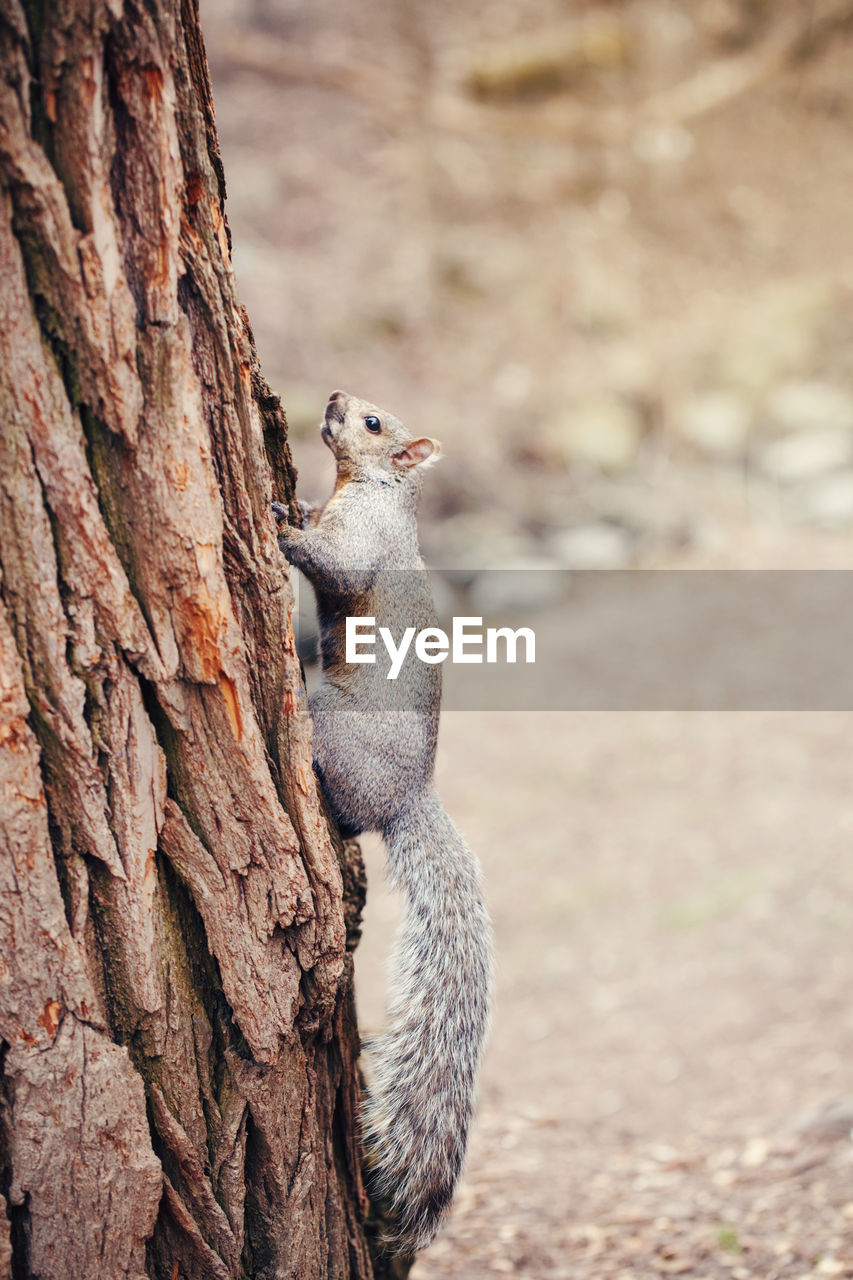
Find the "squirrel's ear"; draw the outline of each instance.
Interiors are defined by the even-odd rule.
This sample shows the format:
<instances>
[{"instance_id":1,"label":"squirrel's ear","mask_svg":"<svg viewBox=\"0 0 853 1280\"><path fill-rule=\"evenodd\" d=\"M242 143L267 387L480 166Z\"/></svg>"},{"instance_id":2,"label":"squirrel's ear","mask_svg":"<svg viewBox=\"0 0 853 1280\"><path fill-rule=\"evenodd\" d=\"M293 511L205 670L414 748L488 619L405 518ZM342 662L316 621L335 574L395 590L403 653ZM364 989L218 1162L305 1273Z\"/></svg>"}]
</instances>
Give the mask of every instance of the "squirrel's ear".
<instances>
[{"instance_id":1,"label":"squirrel's ear","mask_svg":"<svg viewBox=\"0 0 853 1280\"><path fill-rule=\"evenodd\" d=\"M392 458L394 465L402 469L407 469L417 466L431 465L439 458L441 451L441 446L439 441L429 438L423 438L413 441L403 450L394 454Z\"/></svg>"}]
</instances>

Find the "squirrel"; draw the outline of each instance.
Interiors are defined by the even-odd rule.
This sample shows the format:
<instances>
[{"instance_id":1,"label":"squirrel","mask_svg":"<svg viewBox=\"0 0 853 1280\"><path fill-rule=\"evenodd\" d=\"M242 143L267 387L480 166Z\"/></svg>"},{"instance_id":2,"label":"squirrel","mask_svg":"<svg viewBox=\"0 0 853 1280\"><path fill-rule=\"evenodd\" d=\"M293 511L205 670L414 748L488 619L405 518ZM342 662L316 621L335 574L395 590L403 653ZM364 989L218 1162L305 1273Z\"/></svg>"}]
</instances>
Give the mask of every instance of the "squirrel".
<instances>
[{"instance_id":1,"label":"squirrel","mask_svg":"<svg viewBox=\"0 0 853 1280\"><path fill-rule=\"evenodd\" d=\"M492 959L491 927L482 896L479 864L444 810L433 786L441 687L440 666L410 658L396 680L388 680L378 650L375 663L345 663L345 617L374 617L376 625L415 626L418 631L435 624L435 612L418 542L416 511L423 473L439 456L441 445L431 438L415 439L396 417L350 394L334 391L326 408L320 434L336 459L337 480L333 495L322 508L300 503L302 529L287 524L287 507L273 502L281 551L313 584L317 602L323 681L309 702L314 728L314 766L343 835L378 830L386 845L388 878L405 896L405 912L393 959L387 1031L366 1042L372 1079L362 1103L362 1128L370 1193L387 1205L397 1226L389 1248L412 1255L432 1241L449 1206L463 1164L489 1014Z\"/></svg>"}]
</instances>

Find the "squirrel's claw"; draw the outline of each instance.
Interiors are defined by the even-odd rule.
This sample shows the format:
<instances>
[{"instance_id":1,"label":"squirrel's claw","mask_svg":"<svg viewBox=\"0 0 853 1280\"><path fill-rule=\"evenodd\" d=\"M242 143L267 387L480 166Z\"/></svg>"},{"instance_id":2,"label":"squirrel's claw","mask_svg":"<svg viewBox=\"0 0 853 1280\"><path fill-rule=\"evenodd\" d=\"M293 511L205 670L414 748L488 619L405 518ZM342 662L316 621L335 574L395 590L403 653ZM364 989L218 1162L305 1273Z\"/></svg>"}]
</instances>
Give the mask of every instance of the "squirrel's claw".
<instances>
[{"instance_id":1,"label":"squirrel's claw","mask_svg":"<svg viewBox=\"0 0 853 1280\"><path fill-rule=\"evenodd\" d=\"M279 525L283 521L287 520L289 513L288 509L284 504L277 502L271 502L271 508L276 521Z\"/></svg>"}]
</instances>

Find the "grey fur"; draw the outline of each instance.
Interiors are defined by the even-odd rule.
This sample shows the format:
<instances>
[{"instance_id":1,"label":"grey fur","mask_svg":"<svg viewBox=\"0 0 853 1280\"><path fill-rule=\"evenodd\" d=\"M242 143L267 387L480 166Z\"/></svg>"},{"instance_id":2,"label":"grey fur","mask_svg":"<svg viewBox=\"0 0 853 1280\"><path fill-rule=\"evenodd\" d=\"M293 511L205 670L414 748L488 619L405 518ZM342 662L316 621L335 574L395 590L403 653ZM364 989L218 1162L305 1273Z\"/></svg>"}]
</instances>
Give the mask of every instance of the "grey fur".
<instances>
[{"instance_id":1,"label":"grey fur","mask_svg":"<svg viewBox=\"0 0 853 1280\"><path fill-rule=\"evenodd\" d=\"M327 407L321 433L337 459L337 489L322 511L302 509L303 529L282 524L287 510L274 503L282 552L312 581L317 599L324 683L311 699L315 762L338 823L350 834L376 829L385 838L389 879L403 892L406 910L394 955L388 1030L367 1044L374 1075L361 1118L373 1192L391 1203L400 1226L392 1247L411 1254L432 1240L448 1206L463 1163L481 1053L488 1022L491 979L491 929L483 902L478 862L448 817L432 786L440 704L440 666L407 660L396 682L388 681L378 648L376 665L344 664L344 620L347 615L375 616L377 626L424 628L436 624L433 605L417 539L416 508L423 469L439 455L438 441L414 439L398 419L355 397L335 391ZM369 431L364 419L378 420L379 432Z\"/></svg>"}]
</instances>

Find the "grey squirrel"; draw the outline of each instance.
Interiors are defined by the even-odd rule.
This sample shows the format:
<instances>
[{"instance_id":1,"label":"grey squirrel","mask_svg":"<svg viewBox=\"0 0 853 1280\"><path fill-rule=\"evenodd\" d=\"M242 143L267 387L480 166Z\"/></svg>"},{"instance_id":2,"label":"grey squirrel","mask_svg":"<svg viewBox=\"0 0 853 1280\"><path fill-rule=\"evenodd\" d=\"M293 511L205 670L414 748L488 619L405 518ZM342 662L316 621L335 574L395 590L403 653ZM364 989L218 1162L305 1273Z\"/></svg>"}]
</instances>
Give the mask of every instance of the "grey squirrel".
<instances>
[{"instance_id":1,"label":"grey squirrel","mask_svg":"<svg viewBox=\"0 0 853 1280\"><path fill-rule=\"evenodd\" d=\"M362 1127L371 1192L389 1205L398 1227L390 1246L411 1255L431 1242L449 1205L463 1163L489 1013L491 977L491 928L482 897L479 864L443 809L433 786L441 685L440 666L424 664L411 655L396 681L388 681L377 651L375 665L345 663L345 617L374 617L376 626L435 626L434 607L418 545L416 510L423 472L440 454L438 441L414 438L397 418L358 398L337 390L330 396L320 433L337 460L337 481L333 495L322 509L301 505L303 528L287 525L287 508L273 503L282 551L312 582L317 601L324 683L311 697L315 765L334 815L345 835L377 830L384 837L390 881L404 893L406 911L394 954L387 1031L367 1043L373 1078L363 1104Z\"/></svg>"}]
</instances>

